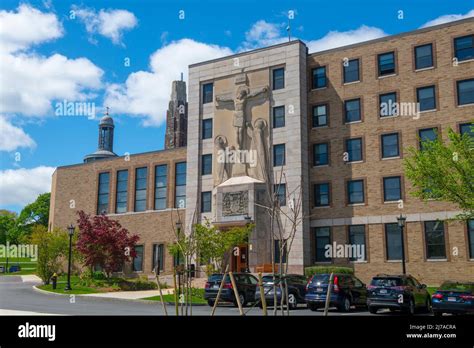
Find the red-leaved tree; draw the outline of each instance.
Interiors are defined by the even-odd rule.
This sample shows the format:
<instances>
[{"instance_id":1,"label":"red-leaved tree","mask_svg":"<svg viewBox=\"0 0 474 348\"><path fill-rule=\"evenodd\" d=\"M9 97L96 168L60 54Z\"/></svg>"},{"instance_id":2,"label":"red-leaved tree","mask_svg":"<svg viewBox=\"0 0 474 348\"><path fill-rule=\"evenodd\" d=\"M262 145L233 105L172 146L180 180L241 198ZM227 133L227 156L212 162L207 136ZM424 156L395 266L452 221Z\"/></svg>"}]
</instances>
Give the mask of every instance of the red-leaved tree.
<instances>
[{"instance_id":1,"label":"red-leaved tree","mask_svg":"<svg viewBox=\"0 0 474 348\"><path fill-rule=\"evenodd\" d=\"M130 235L129 231L121 226L119 222L111 219L104 215L91 216L82 210L78 212L79 218L77 221L79 226L79 234L76 246L77 250L84 256L84 262L86 266L92 267L96 265L101 266L108 278L115 271L122 266L125 261L129 261L136 256L135 245L139 239L139 235Z\"/></svg>"}]
</instances>

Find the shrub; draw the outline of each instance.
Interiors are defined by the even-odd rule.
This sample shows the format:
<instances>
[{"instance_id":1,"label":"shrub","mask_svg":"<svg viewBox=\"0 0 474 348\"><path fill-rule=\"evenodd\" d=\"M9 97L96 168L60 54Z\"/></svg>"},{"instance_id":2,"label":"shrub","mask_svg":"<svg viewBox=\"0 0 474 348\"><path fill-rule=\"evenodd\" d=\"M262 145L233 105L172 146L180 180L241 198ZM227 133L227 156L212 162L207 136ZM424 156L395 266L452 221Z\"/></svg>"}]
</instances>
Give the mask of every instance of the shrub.
<instances>
[{"instance_id":1,"label":"shrub","mask_svg":"<svg viewBox=\"0 0 474 348\"><path fill-rule=\"evenodd\" d=\"M149 290L153 290L157 289L157 287L156 283L145 280L140 279L136 280L127 280L123 279L118 282L118 285L122 291L132 291Z\"/></svg>"},{"instance_id":2,"label":"shrub","mask_svg":"<svg viewBox=\"0 0 474 348\"><path fill-rule=\"evenodd\" d=\"M309 277L315 274L325 274L336 273L351 274L355 273L353 269L348 267L332 266L312 266L310 267L306 267L305 270L305 276Z\"/></svg>"}]
</instances>

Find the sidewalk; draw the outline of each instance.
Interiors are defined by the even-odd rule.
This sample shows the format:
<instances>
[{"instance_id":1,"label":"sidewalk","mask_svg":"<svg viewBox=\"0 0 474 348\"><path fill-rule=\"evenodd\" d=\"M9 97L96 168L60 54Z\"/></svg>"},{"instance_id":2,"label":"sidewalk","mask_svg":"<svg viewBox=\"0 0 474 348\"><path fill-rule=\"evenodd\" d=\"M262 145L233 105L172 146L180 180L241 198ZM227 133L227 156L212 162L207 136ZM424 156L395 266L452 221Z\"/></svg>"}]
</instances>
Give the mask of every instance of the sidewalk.
<instances>
[{"instance_id":1,"label":"sidewalk","mask_svg":"<svg viewBox=\"0 0 474 348\"><path fill-rule=\"evenodd\" d=\"M149 297L158 296L160 295L158 290L145 290L143 291L124 291L114 292L102 293L86 294L78 295L76 296L93 297L104 298L123 299L127 299L132 300L141 299ZM174 293L174 289L163 289L162 292L163 295L172 294Z\"/></svg>"}]
</instances>

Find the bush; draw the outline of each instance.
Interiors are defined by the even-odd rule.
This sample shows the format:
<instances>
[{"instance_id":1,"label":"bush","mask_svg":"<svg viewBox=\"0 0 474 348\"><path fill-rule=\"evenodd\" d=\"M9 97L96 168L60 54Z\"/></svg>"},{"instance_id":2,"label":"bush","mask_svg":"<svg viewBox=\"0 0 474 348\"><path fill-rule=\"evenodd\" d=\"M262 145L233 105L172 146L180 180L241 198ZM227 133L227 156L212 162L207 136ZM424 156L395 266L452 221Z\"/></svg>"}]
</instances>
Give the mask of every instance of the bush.
<instances>
[{"instance_id":1,"label":"bush","mask_svg":"<svg viewBox=\"0 0 474 348\"><path fill-rule=\"evenodd\" d=\"M353 269L348 267L332 266L312 266L310 267L306 267L305 270L305 276L309 277L315 274L325 274L336 273L351 274L355 273Z\"/></svg>"},{"instance_id":2,"label":"bush","mask_svg":"<svg viewBox=\"0 0 474 348\"><path fill-rule=\"evenodd\" d=\"M121 279L118 283L118 285L122 291L132 291L149 290L153 290L157 289L157 287L156 283L145 280L140 279L136 280L129 280Z\"/></svg>"}]
</instances>

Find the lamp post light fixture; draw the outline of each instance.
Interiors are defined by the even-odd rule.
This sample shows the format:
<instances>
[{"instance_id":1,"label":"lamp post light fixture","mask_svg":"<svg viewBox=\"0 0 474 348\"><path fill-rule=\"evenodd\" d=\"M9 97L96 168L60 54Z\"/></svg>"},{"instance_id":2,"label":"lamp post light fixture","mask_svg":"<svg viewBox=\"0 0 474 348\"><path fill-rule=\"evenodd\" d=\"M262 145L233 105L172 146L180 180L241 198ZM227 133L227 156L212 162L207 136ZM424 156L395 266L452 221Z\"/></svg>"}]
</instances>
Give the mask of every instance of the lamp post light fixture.
<instances>
[{"instance_id":1,"label":"lamp post light fixture","mask_svg":"<svg viewBox=\"0 0 474 348\"><path fill-rule=\"evenodd\" d=\"M399 217L397 217L397 219L398 225L400 229L401 233L401 239L402 259L402 267L403 275L407 274L406 273L405 256L404 236L404 229L406 221L406 217L402 216L402 214L401 213Z\"/></svg>"},{"instance_id":2,"label":"lamp post light fixture","mask_svg":"<svg viewBox=\"0 0 474 348\"><path fill-rule=\"evenodd\" d=\"M71 269L72 249L72 238L74 234L75 228L72 224L67 227L69 238L69 250L68 267L67 284L64 290L70 291L71 290L72 290L70 281Z\"/></svg>"},{"instance_id":3,"label":"lamp post light fixture","mask_svg":"<svg viewBox=\"0 0 474 348\"><path fill-rule=\"evenodd\" d=\"M246 271L247 273L251 273L250 268L250 251L251 245L249 241L247 248L247 255L246 266L247 264ZM246 226L250 225L252 219L247 213L246 216L244 218L246 222Z\"/></svg>"}]
</instances>

